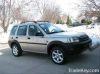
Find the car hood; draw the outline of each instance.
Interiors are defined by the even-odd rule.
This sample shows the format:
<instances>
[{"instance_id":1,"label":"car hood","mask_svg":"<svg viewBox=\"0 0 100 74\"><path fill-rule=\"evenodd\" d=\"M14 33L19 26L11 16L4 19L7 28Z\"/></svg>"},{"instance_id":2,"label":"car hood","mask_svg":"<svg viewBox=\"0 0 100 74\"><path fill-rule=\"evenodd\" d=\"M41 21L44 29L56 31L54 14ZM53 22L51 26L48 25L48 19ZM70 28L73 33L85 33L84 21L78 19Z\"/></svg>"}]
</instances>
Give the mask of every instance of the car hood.
<instances>
[{"instance_id":1,"label":"car hood","mask_svg":"<svg viewBox=\"0 0 100 74\"><path fill-rule=\"evenodd\" d=\"M85 35L87 35L83 32L62 32L60 33L48 34L49 37L79 37Z\"/></svg>"}]
</instances>

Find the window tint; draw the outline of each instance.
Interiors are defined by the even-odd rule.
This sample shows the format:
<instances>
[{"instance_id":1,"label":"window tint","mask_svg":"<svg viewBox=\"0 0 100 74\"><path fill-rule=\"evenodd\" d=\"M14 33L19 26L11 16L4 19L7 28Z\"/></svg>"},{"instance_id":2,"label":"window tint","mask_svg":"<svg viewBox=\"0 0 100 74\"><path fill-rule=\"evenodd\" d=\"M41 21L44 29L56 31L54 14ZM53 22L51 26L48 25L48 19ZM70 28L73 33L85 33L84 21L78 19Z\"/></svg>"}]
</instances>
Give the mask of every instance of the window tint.
<instances>
[{"instance_id":1,"label":"window tint","mask_svg":"<svg viewBox=\"0 0 100 74\"><path fill-rule=\"evenodd\" d=\"M65 31L60 28L50 23L42 23L38 25L40 25L40 26L43 30L45 32L48 34L58 33L63 32Z\"/></svg>"},{"instance_id":2,"label":"window tint","mask_svg":"<svg viewBox=\"0 0 100 74\"><path fill-rule=\"evenodd\" d=\"M11 31L10 35L15 35L16 29L17 31L17 26L14 26Z\"/></svg>"},{"instance_id":3,"label":"window tint","mask_svg":"<svg viewBox=\"0 0 100 74\"><path fill-rule=\"evenodd\" d=\"M35 36L37 32L37 27L33 25L30 25L29 28L29 33L28 31L29 36Z\"/></svg>"},{"instance_id":4,"label":"window tint","mask_svg":"<svg viewBox=\"0 0 100 74\"><path fill-rule=\"evenodd\" d=\"M27 30L27 26L25 25L23 26L19 26L19 28L17 34L18 35L24 35L25 37Z\"/></svg>"}]
</instances>

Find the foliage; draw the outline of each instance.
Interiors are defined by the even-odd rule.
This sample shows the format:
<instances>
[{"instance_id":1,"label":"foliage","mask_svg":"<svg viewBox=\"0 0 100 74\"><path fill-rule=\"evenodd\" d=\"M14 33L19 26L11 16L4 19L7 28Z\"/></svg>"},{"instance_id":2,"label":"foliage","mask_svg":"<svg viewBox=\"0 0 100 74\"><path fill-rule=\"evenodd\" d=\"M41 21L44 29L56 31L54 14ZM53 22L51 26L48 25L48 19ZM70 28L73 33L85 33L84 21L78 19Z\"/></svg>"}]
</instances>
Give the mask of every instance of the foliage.
<instances>
[{"instance_id":1,"label":"foliage","mask_svg":"<svg viewBox=\"0 0 100 74\"><path fill-rule=\"evenodd\" d=\"M61 20L57 20L56 24L63 24L65 23Z\"/></svg>"},{"instance_id":2,"label":"foliage","mask_svg":"<svg viewBox=\"0 0 100 74\"><path fill-rule=\"evenodd\" d=\"M81 2L78 6L78 7L81 11L82 13L80 14L86 17L100 17L100 0L81 0Z\"/></svg>"},{"instance_id":3,"label":"foliage","mask_svg":"<svg viewBox=\"0 0 100 74\"><path fill-rule=\"evenodd\" d=\"M85 21L86 25L88 25L92 23L92 21L88 20Z\"/></svg>"},{"instance_id":4,"label":"foliage","mask_svg":"<svg viewBox=\"0 0 100 74\"><path fill-rule=\"evenodd\" d=\"M67 22L65 23L69 26L72 25L72 21L69 15L67 18Z\"/></svg>"},{"instance_id":5,"label":"foliage","mask_svg":"<svg viewBox=\"0 0 100 74\"><path fill-rule=\"evenodd\" d=\"M88 25L92 23L92 21L91 20L87 20L83 19L82 18L81 23L85 23L83 24Z\"/></svg>"},{"instance_id":6,"label":"foliage","mask_svg":"<svg viewBox=\"0 0 100 74\"><path fill-rule=\"evenodd\" d=\"M59 6L56 4L52 2L54 1L48 0L0 0L0 28L1 26L5 33L6 31L7 33L7 30L11 22L18 21L16 22L27 21L31 20L29 21L34 21L35 19L37 20L50 21L54 23L58 22L56 21L60 19L60 14L61 12ZM62 23L61 19L59 23Z\"/></svg>"},{"instance_id":7,"label":"foliage","mask_svg":"<svg viewBox=\"0 0 100 74\"><path fill-rule=\"evenodd\" d=\"M21 8L20 6L16 7L18 5L14 3L16 3L15 0L1 0L0 3L0 27L4 30L2 31L7 32L7 30L9 26L10 23L15 20L21 20L26 18L24 17L22 17L21 11L22 13Z\"/></svg>"}]
</instances>

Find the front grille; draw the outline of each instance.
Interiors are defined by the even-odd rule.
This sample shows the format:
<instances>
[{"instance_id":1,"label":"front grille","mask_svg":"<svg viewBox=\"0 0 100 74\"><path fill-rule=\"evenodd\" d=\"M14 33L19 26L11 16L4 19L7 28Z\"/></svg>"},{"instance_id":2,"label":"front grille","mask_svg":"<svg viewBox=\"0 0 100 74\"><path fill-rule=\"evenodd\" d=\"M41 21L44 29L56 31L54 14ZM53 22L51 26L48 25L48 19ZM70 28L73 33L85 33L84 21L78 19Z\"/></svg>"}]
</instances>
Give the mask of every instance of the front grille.
<instances>
[{"instance_id":1,"label":"front grille","mask_svg":"<svg viewBox=\"0 0 100 74\"><path fill-rule=\"evenodd\" d=\"M83 42L89 40L89 37L86 35L82 36L80 36L79 39L80 42Z\"/></svg>"}]
</instances>

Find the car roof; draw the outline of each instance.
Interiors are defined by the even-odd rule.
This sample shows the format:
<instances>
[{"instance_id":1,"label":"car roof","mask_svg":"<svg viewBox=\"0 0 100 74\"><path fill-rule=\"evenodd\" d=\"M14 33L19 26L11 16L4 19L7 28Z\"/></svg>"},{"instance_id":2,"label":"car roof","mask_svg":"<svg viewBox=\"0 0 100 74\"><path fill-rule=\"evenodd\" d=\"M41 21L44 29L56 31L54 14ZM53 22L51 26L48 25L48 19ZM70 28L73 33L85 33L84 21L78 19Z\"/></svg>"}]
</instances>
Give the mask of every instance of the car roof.
<instances>
[{"instance_id":1,"label":"car roof","mask_svg":"<svg viewBox=\"0 0 100 74\"><path fill-rule=\"evenodd\" d=\"M34 23L39 23L50 22L48 21L24 21L22 23L21 21L21 25L23 23L33 22Z\"/></svg>"},{"instance_id":2,"label":"car roof","mask_svg":"<svg viewBox=\"0 0 100 74\"><path fill-rule=\"evenodd\" d=\"M21 24L16 24L13 26L18 26L19 25L20 26L30 24L34 24L35 23L36 24L47 23L50 21L26 21L24 22L19 23Z\"/></svg>"},{"instance_id":3,"label":"car roof","mask_svg":"<svg viewBox=\"0 0 100 74\"><path fill-rule=\"evenodd\" d=\"M27 22L25 23L16 24L13 26L18 26L30 24L33 24L35 22Z\"/></svg>"}]
</instances>

